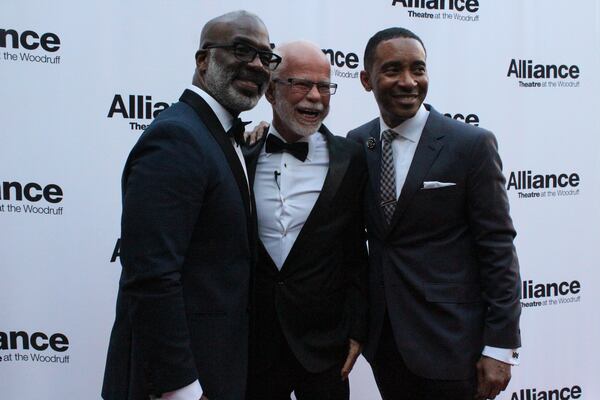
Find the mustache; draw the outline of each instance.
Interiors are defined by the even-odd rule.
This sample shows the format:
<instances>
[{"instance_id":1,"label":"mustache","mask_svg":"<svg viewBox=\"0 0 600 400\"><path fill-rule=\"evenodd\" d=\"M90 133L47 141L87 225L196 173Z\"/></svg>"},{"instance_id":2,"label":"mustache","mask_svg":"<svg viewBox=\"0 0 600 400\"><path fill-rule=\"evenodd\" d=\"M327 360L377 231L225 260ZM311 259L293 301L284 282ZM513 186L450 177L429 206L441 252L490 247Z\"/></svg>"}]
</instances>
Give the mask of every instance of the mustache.
<instances>
[{"instance_id":1,"label":"mustache","mask_svg":"<svg viewBox=\"0 0 600 400\"><path fill-rule=\"evenodd\" d=\"M240 79L245 80L251 81L255 83L260 86L264 85L269 81L270 77L268 73L264 71L254 71L242 70L238 72L236 77Z\"/></svg>"},{"instance_id":2,"label":"mustache","mask_svg":"<svg viewBox=\"0 0 600 400\"><path fill-rule=\"evenodd\" d=\"M398 91L391 94L394 96L408 96L406 95L414 96L418 96L420 92L416 91Z\"/></svg>"},{"instance_id":3,"label":"mustache","mask_svg":"<svg viewBox=\"0 0 600 400\"><path fill-rule=\"evenodd\" d=\"M321 112L325 110L325 106L321 103L317 103L315 104L306 105L302 104L299 104L296 108L306 111L308 111Z\"/></svg>"}]
</instances>

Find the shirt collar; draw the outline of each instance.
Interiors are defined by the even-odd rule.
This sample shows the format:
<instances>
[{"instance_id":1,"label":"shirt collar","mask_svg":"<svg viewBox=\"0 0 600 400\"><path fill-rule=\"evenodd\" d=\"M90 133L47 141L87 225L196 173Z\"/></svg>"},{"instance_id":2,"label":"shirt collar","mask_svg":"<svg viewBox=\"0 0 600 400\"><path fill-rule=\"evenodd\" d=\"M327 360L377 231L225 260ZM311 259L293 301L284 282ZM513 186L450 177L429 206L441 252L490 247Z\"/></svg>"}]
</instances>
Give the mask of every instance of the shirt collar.
<instances>
[{"instance_id":1,"label":"shirt collar","mask_svg":"<svg viewBox=\"0 0 600 400\"><path fill-rule=\"evenodd\" d=\"M213 111L217 117L226 133L230 129L232 125L233 117L220 103L209 94L200 88L194 85L189 85L188 89L193 91L201 97L210 107Z\"/></svg>"},{"instance_id":2,"label":"shirt collar","mask_svg":"<svg viewBox=\"0 0 600 400\"><path fill-rule=\"evenodd\" d=\"M309 147L308 146L308 151L306 160L312 161L314 157L313 155L315 147L318 143L325 140L324 136L317 131L307 137L303 137L298 140L298 142L307 142ZM272 121L271 123L268 134L272 134L287 143L287 142L280 134L276 129ZM272 153L265 153L268 158Z\"/></svg>"},{"instance_id":3,"label":"shirt collar","mask_svg":"<svg viewBox=\"0 0 600 400\"><path fill-rule=\"evenodd\" d=\"M380 139L383 132L390 129L397 133L404 138L414 143L418 142L427 121L429 115L429 111L425 107L422 103L416 114L395 127L391 128L386 124L380 115Z\"/></svg>"}]
</instances>

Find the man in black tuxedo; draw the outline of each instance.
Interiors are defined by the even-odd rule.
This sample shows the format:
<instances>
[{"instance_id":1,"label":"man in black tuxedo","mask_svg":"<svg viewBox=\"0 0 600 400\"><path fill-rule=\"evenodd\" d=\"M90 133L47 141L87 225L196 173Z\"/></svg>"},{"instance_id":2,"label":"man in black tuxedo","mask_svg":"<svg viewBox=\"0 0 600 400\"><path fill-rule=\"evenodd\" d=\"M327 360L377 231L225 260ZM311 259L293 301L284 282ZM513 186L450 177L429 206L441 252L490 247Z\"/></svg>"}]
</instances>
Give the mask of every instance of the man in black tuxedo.
<instances>
[{"instance_id":1,"label":"man in black tuxedo","mask_svg":"<svg viewBox=\"0 0 600 400\"><path fill-rule=\"evenodd\" d=\"M122 182L123 197L121 262L123 267L120 281L115 322L110 340L102 396L106 400L190 399L242 400L246 389L249 322L249 291L251 270L255 261L255 220L251 194L241 150L236 142L244 127L237 117L240 112L254 107L267 88L271 72L281 59L271 52L267 29L258 17L242 10L220 16L208 22L202 30L193 83L181 96L180 101L161 113L142 135L130 154L125 166Z\"/></svg>"},{"instance_id":2,"label":"man in black tuxedo","mask_svg":"<svg viewBox=\"0 0 600 400\"><path fill-rule=\"evenodd\" d=\"M266 97L273 107L273 120L268 133L247 154L249 174L254 189L260 238L256 273L251 342L251 354L247 400L289 400L292 391L299 400L336 400L349 399L348 376L366 338L367 322L367 259L361 205L367 173L363 154L359 145L342 137L332 135L322 123L329 110L329 101L337 86L330 82L330 64L318 46L307 42L293 42L278 47L277 51L283 58L282 65L273 75Z\"/></svg>"},{"instance_id":3,"label":"man in black tuxedo","mask_svg":"<svg viewBox=\"0 0 600 400\"><path fill-rule=\"evenodd\" d=\"M391 28L379 32L370 39L366 47L361 81L365 89L373 92L380 111L379 117L350 132L348 137L362 144L367 158L370 182L365 193L367 226L370 256L370 310L369 337L364 353L371 364L379 390L385 400L409 399L413 400L493 398L509 383L511 365L516 363L516 350L519 346L520 287L519 266L513 242L515 232L509 213L509 208L496 140L491 132L446 118L429 105L423 104L428 88L425 46L415 34L402 28Z\"/></svg>"}]
</instances>

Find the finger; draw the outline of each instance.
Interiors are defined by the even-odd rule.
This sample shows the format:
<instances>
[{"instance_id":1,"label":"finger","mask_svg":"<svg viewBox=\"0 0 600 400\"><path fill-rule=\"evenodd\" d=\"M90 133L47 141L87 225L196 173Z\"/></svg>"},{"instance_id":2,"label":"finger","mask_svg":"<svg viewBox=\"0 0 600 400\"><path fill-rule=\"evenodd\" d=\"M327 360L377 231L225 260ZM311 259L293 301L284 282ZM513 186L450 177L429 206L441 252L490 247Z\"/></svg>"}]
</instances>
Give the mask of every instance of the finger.
<instances>
[{"instance_id":1,"label":"finger","mask_svg":"<svg viewBox=\"0 0 600 400\"><path fill-rule=\"evenodd\" d=\"M352 368L354 363L352 354L350 353L349 353L345 361L341 371L342 380L346 380Z\"/></svg>"},{"instance_id":2,"label":"finger","mask_svg":"<svg viewBox=\"0 0 600 400\"><path fill-rule=\"evenodd\" d=\"M477 399L488 399L492 392L493 388L488 376L484 368L478 366L478 384Z\"/></svg>"},{"instance_id":3,"label":"finger","mask_svg":"<svg viewBox=\"0 0 600 400\"><path fill-rule=\"evenodd\" d=\"M507 390L506 389L507 387L510 382L512 376L511 375L510 368L505 376L503 385L501 387L501 391Z\"/></svg>"},{"instance_id":4,"label":"finger","mask_svg":"<svg viewBox=\"0 0 600 400\"><path fill-rule=\"evenodd\" d=\"M483 392L484 378L483 369L481 365L481 361L477 363L477 390L476 399L478 400L482 399Z\"/></svg>"}]
</instances>

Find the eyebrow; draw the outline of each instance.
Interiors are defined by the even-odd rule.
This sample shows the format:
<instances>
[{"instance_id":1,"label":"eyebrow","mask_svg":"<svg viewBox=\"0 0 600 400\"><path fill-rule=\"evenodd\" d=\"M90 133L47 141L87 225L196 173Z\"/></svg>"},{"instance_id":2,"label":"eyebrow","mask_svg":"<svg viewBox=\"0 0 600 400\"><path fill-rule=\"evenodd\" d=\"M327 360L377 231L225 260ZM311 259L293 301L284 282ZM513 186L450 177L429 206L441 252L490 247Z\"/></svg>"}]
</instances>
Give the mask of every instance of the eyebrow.
<instances>
[{"instance_id":1,"label":"eyebrow","mask_svg":"<svg viewBox=\"0 0 600 400\"><path fill-rule=\"evenodd\" d=\"M234 36L232 39L232 43L240 43L249 45L258 49L259 50L264 51L271 52L271 47L269 46L265 46L254 41L244 36Z\"/></svg>"},{"instance_id":2,"label":"eyebrow","mask_svg":"<svg viewBox=\"0 0 600 400\"><path fill-rule=\"evenodd\" d=\"M406 64L405 62L394 60L385 63L380 66L381 69L389 67L393 67L402 66ZM421 60L417 60L410 63L409 66L413 67L416 66L426 66L426 62Z\"/></svg>"}]
</instances>

